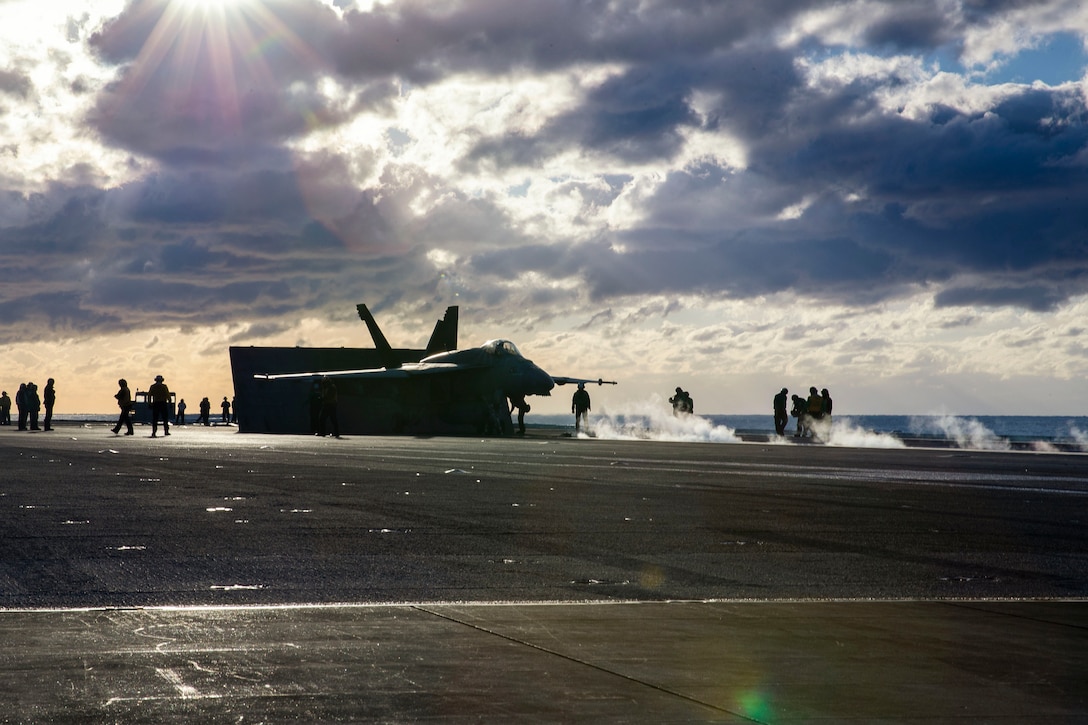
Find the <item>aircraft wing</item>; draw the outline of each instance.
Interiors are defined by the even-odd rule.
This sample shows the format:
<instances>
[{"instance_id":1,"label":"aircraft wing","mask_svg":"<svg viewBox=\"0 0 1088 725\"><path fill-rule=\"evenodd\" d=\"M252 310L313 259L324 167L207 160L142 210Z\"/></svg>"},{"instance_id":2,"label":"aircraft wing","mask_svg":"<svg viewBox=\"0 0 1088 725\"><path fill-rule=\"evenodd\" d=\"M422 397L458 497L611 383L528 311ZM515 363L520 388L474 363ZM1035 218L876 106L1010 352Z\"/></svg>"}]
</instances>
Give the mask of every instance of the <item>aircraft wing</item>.
<instances>
[{"instance_id":1,"label":"aircraft wing","mask_svg":"<svg viewBox=\"0 0 1088 725\"><path fill-rule=\"evenodd\" d=\"M465 367L452 363L407 363L397 368L381 368L306 372L275 374L254 374L255 379L272 380L315 378L324 377L346 379L404 379L420 375L455 372Z\"/></svg>"},{"instance_id":2,"label":"aircraft wing","mask_svg":"<svg viewBox=\"0 0 1088 725\"><path fill-rule=\"evenodd\" d=\"M607 384L616 385L617 381L606 381L600 378L596 379L587 379L568 377L563 377L551 376L556 385L575 384L581 383L602 385Z\"/></svg>"}]
</instances>

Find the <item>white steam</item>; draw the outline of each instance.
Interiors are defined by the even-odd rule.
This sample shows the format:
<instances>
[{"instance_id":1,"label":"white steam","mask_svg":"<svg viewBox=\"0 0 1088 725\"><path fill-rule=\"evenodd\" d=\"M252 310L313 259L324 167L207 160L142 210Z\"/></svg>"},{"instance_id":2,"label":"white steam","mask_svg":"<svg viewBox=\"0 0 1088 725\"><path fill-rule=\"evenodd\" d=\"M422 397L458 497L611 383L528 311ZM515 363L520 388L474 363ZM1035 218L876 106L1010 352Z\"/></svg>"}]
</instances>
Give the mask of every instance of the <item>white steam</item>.
<instances>
[{"instance_id":1,"label":"white steam","mask_svg":"<svg viewBox=\"0 0 1088 725\"><path fill-rule=\"evenodd\" d=\"M649 400L628 402L617 408L603 410L597 414L591 413L588 426L591 434L599 439L616 440L650 440L676 442L696 442L737 443L741 441L728 426L715 425L710 421L697 415L690 415L682 417L673 416L671 406L656 395Z\"/></svg>"},{"instance_id":2,"label":"white steam","mask_svg":"<svg viewBox=\"0 0 1088 725\"><path fill-rule=\"evenodd\" d=\"M830 433L827 444L833 446L864 448L880 448L889 449L906 448L905 444L894 435L878 433L861 428L848 418L833 419Z\"/></svg>"},{"instance_id":3,"label":"white steam","mask_svg":"<svg viewBox=\"0 0 1088 725\"><path fill-rule=\"evenodd\" d=\"M1011 446L1007 440L998 436L976 419L970 418L962 418L945 414L936 417L932 420L922 424L923 428L934 427L949 439L954 440L959 448L986 450L1010 450Z\"/></svg>"},{"instance_id":4,"label":"white steam","mask_svg":"<svg viewBox=\"0 0 1088 725\"><path fill-rule=\"evenodd\" d=\"M1076 426L1070 424L1070 434L1072 438L1081 451L1085 451L1088 452L1088 434Z\"/></svg>"},{"instance_id":5,"label":"white steam","mask_svg":"<svg viewBox=\"0 0 1088 725\"><path fill-rule=\"evenodd\" d=\"M591 412L588 423L588 435L603 440L647 440L669 442L739 443L743 440L728 425L716 425L712 420L696 415L678 417L673 415L671 406L659 396L654 395L643 401L631 401L596 412ZM977 419L959 417L948 414L936 415L911 419L909 427L914 434L940 435L962 449L1001 451L1013 450L1009 439L998 435ZM813 426L818 440L829 446L856 448L902 449L909 445L897 433L878 433L860 426L847 416L834 417L830 427L823 427L819 421ZM1088 452L1088 433L1071 424L1070 433L1073 442L1083 451ZM770 435L760 440L765 444L792 444L799 441L790 432L783 436ZM1031 444L1032 449L1041 452L1053 452L1059 450L1052 442L1040 441ZM788 430L793 431L792 418ZM578 437L587 437L587 433L580 433Z\"/></svg>"}]
</instances>

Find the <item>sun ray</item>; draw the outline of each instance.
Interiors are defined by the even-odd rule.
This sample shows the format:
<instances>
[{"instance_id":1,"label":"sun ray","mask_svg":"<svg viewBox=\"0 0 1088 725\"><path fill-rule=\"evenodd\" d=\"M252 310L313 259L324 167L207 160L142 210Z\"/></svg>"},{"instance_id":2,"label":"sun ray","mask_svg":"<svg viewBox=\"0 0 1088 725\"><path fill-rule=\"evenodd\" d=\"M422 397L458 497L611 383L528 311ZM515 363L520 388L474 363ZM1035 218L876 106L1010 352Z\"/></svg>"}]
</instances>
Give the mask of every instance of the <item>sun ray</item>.
<instances>
[{"instance_id":1,"label":"sun ray","mask_svg":"<svg viewBox=\"0 0 1088 725\"><path fill-rule=\"evenodd\" d=\"M216 139L241 133L246 122L243 95L253 93L275 94L281 92L285 80L269 64L276 64L274 51L281 48L315 73L324 65L320 57L276 13L276 5L250 0L160 0L137 5L138 10L119 21L135 27L145 23L151 27L146 40L126 73L119 102L145 97L150 105L168 109L172 121L195 141L203 134L204 144L214 143Z\"/></svg>"}]
</instances>

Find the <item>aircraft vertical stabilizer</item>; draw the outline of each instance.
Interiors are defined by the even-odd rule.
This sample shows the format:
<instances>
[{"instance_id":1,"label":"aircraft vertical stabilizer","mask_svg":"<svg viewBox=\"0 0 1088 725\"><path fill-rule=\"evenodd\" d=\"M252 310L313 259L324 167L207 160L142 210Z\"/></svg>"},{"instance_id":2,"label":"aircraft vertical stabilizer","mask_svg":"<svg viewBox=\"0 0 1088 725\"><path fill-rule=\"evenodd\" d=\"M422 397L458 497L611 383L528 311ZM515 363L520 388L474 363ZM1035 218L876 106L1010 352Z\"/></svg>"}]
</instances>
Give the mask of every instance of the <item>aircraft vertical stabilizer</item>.
<instances>
[{"instance_id":1,"label":"aircraft vertical stabilizer","mask_svg":"<svg viewBox=\"0 0 1088 725\"><path fill-rule=\"evenodd\" d=\"M365 304L358 304L356 309L361 320L365 322L371 334L375 346L378 350L383 367L390 368L396 368L400 367L402 363L391 347L381 331L372 314Z\"/></svg>"},{"instance_id":2,"label":"aircraft vertical stabilizer","mask_svg":"<svg viewBox=\"0 0 1088 725\"><path fill-rule=\"evenodd\" d=\"M442 352L457 350L458 324L458 306L449 306L442 320L437 322L426 347L425 357Z\"/></svg>"}]
</instances>

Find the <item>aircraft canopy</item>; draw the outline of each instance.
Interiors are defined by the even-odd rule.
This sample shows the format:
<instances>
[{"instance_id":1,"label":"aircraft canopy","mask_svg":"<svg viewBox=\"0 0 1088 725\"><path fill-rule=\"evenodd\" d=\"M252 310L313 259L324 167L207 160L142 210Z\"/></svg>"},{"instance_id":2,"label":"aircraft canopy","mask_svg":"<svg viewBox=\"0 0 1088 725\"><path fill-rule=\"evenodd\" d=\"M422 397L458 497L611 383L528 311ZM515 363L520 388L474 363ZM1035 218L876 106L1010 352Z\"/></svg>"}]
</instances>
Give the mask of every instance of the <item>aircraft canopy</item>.
<instances>
[{"instance_id":1,"label":"aircraft canopy","mask_svg":"<svg viewBox=\"0 0 1088 725\"><path fill-rule=\"evenodd\" d=\"M488 354L496 356L505 355L511 355L519 357L523 357L514 343L508 340L497 339L485 342L482 347Z\"/></svg>"}]
</instances>

